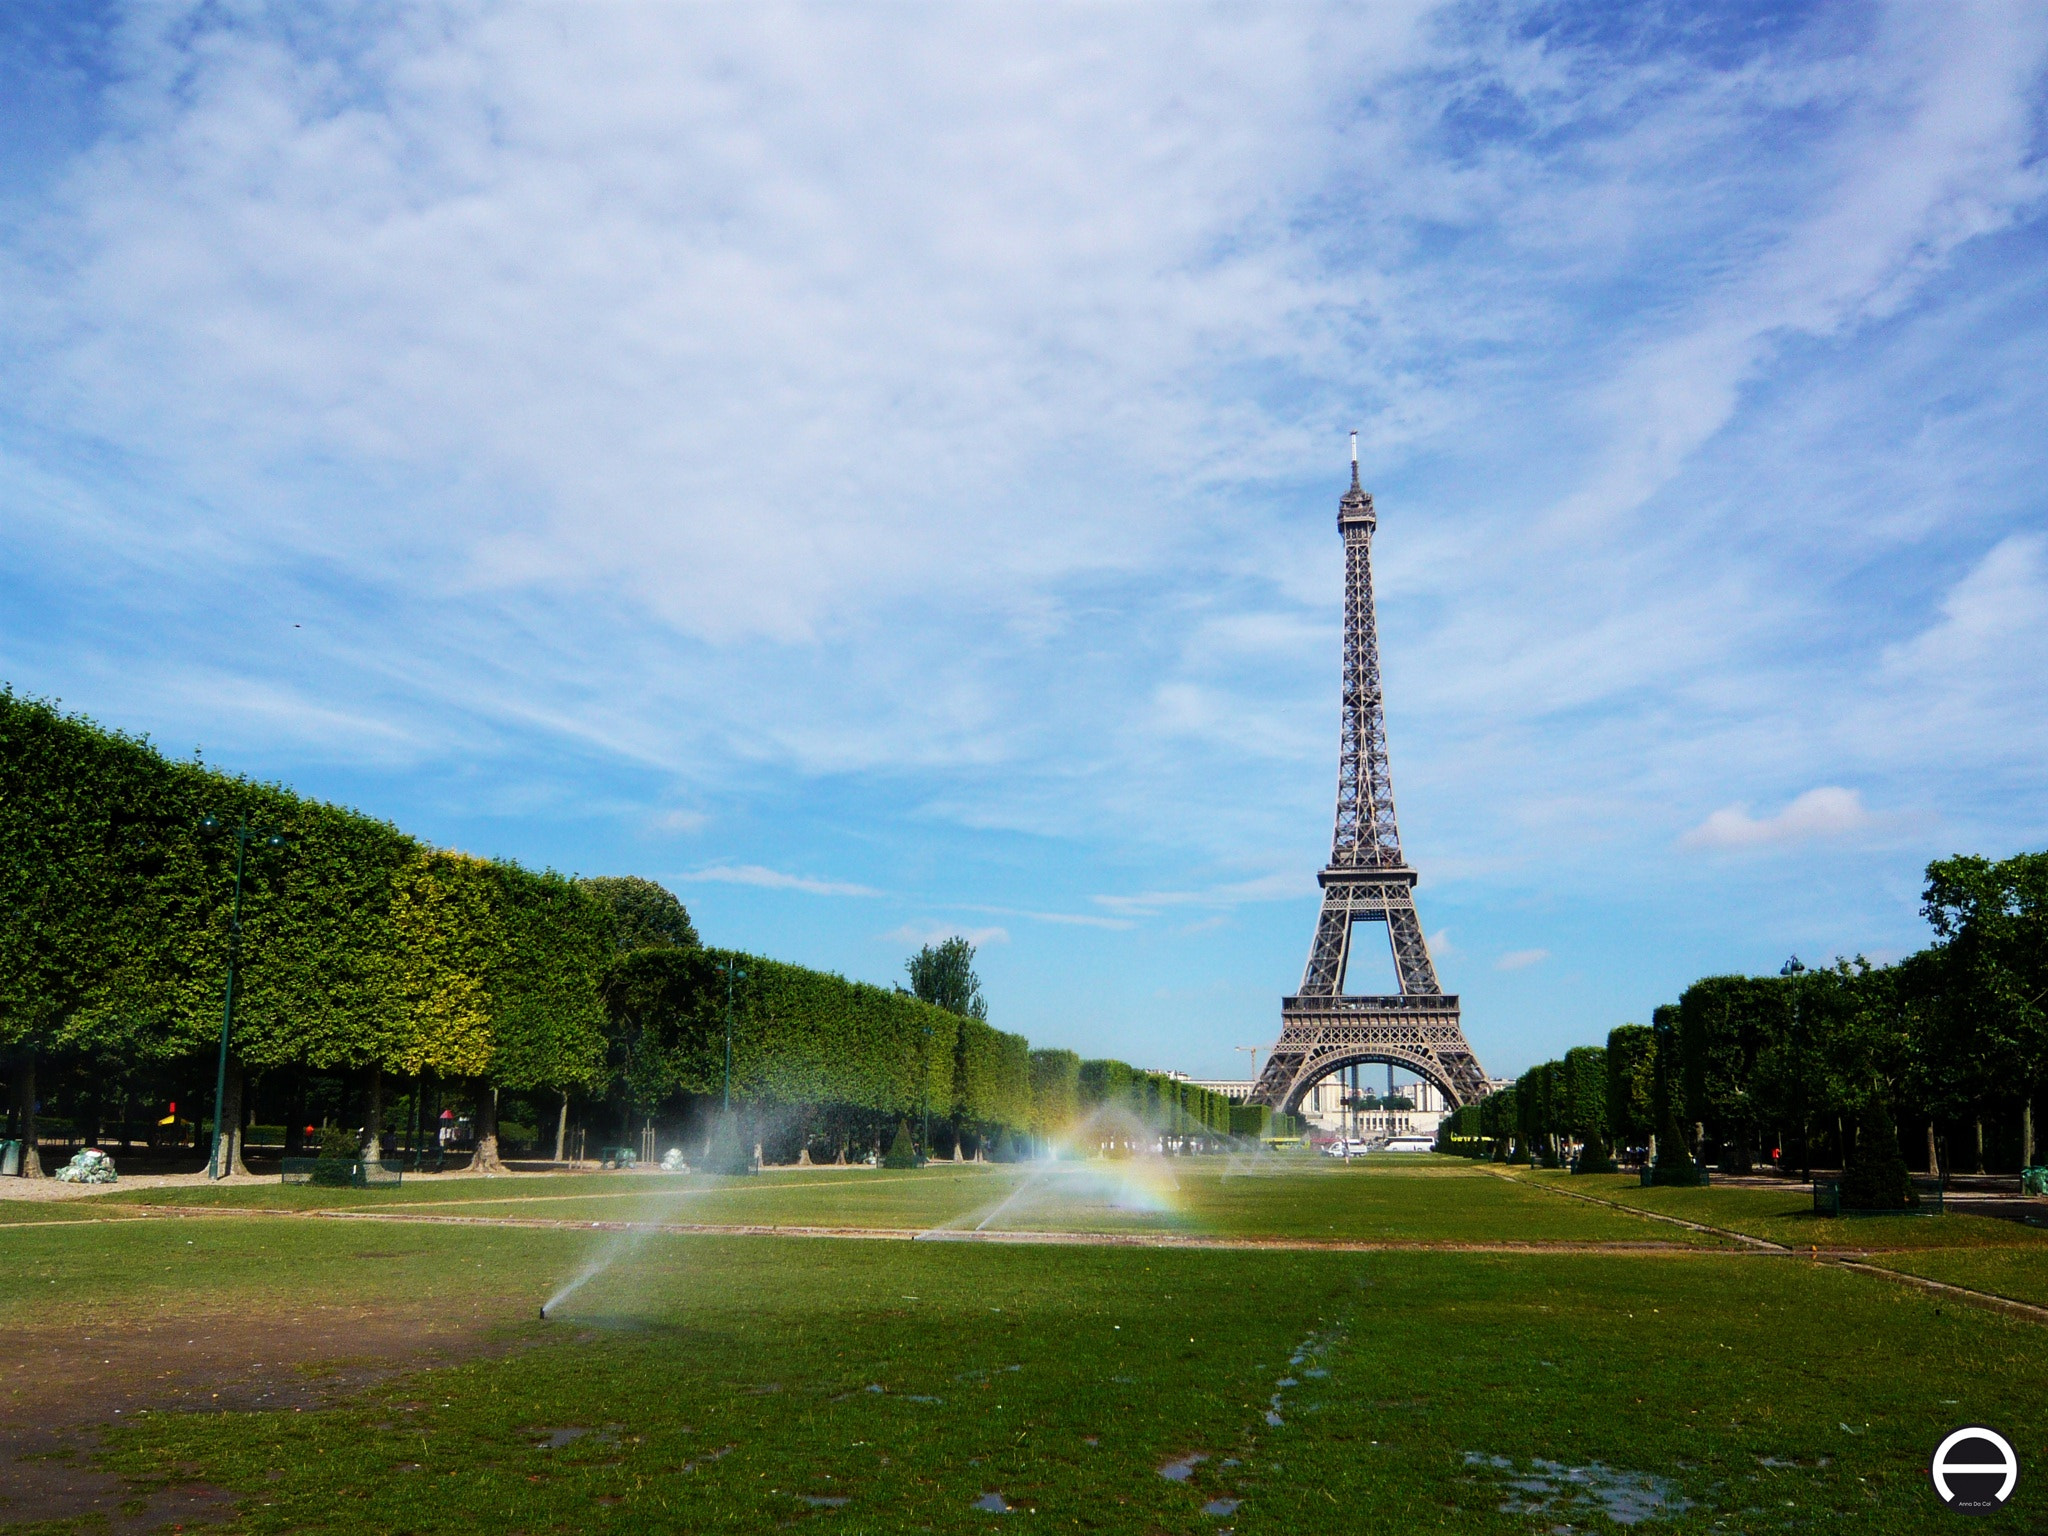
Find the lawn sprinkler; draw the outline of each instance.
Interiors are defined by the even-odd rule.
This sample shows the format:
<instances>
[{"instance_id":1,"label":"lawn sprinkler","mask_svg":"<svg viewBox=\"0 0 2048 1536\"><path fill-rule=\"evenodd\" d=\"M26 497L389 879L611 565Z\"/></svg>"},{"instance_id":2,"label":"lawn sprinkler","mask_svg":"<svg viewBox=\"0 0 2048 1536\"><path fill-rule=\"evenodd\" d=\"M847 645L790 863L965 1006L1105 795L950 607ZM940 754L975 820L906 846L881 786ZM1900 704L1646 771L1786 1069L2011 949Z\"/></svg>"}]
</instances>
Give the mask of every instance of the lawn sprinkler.
<instances>
[{"instance_id":1,"label":"lawn sprinkler","mask_svg":"<svg viewBox=\"0 0 2048 1536\"><path fill-rule=\"evenodd\" d=\"M539 1309L539 1316L541 1321L546 1321L546 1305L544 1302Z\"/></svg>"}]
</instances>

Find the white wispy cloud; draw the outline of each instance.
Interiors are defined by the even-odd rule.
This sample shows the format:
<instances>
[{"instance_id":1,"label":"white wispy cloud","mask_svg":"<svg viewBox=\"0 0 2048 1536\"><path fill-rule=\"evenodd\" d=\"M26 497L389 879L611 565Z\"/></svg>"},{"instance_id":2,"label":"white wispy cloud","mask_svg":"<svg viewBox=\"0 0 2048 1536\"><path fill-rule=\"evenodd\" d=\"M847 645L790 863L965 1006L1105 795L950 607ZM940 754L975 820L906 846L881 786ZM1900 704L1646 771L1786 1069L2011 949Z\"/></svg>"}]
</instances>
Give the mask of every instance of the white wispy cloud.
<instances>
[{"instance_id":1,"label":"white wispy cloud","mask_svg":"<svg viewBox=\"0 0 2048 1536\"><path fill-rule=\"evenodd\" d=\"M683 882L735 884L775 890L790 890L814 895L856 897L876 897L884 894L875 888L857 883L822 879L792 874L757 865L713 866L692 871L679 877Z\"/></svg>"},{"instance_id":2,"label":"white wispy cloud","mask_svg":"<svg viewBox=\"0 0 2048 1536\"><path fill-rule=\"evenodd\" d=\"M919 923L911 922L880 936L886 941L920 946L940 944L951 937L964 937L977 948L990 944L1001 944L1010 942L1009 932L1001 926L968 928L940 923Z\"/></svg>"},{"instance_id":3,"label":"white wispy cloud","mask_svg":"<svg viewBox=\"0 0 2048 1536\"><path fill-rule=\"evenodd\" d=\"M1277 872L1268 875L1191 890L1148 892L1128 895L1098 894L1090 899L1111 911L1131 917L1153 916L1167 909L1191 906L1231 907L1243 904L1296 898L1314 890L1314 872Z\"/></svg>"},{"instance_id":4,"label":"white wispy cloud","mask_svg":"<svg viewBox=\"0 0 2048 1536\"><path fill-rule=\"evenodd\" d=\"M1839 838L1868 828L1874 819L1864 806L1858 791L1837 786L1821 786L1799 795L1775 815L1752 817L1744 805L1720 808L1679 839L1683 847L1718 850L1801 843L1817 839Z\"/></svg>"},{"instance_id":5,"label":"white wispy cloud","mask_svg":"<svg viewBox=\"0 0 2048 1536\"><path fill-rule=\"evenodd\" d=\"M1496 960L1495 969L1501 971L1518 971L1537 965L1549 958L1550 950L1542 948L1529 948L1505 953Z\"/></svg>"},{"instance_id":6,"label":"white wispy cloud","mask_svg":"<svg viewBox=\"0 0 2048 1536\"><path fill-rule=\"evenodd\" d=\"M1044 954L1014 984L1060 1019L1059 958L1121 929L1312 897L1332 810L1342 576L1332 513L1346 427L1358 425L1382 517L1376 560L1395 783L1424 909L1478 956L1513 942L1515 894L1670 902L1669 931L1729 910L1718 860L1679 857L1671 829L1718 805L1685 848L1781 845L1864 872L1851 922L1913 922L1912 860L2048 834L2044 484L2039 117L2048 14L2029 4L1790 11L1738 33L1648 7L1580 26L1565 5L1229 8L421 7L295 20L284 12L123 10L81 40L93 102L0 207L1 680L369 802L407 823L588 868L600 826L615 864L687 835L702 883L853 897L914 890L924 910L990 908ZM1292 983L1302 938L1248 917L1190 940L1171 961ZM1847 813L1791 795L1848 777L1915 836L1820 835ZM1740 920L1772 935L1815 905L1792 875ZM781 873L791 845L871 883Z\"/></svg>"}]
</instances>

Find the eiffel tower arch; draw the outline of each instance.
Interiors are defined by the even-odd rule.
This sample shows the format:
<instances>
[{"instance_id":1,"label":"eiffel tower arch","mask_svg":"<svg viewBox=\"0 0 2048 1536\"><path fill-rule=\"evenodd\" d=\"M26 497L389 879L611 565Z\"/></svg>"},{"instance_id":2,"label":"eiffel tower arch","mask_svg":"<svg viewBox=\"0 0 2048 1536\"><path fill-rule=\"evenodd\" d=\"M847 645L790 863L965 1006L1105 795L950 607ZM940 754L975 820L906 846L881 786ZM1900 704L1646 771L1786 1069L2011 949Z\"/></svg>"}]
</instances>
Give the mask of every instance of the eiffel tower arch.
<instances>
[{"instance_id":1,"label":"eiffel tower arch","mask_svg":"<svg viewBox=\"0 0 2048 1536\"><path fill-rule=\"evenodd\" d=\"M1282 999L1282 1029L1255 1086L1252 1100L1292 1114L1314 1083L1354 1063L1386 1064L1409 1071L1435 1085L1454 1108L1484 1096L1487 1081L1462 1031L1458 997L1442 993L1412 896L1419 877L1403 858L1395 815L1386 737L1371 569L1371 539L1377 525L1373 500L1360 486L1354 432L1351 485L1339 503L1338 522L1346 559L1342 729L1332 858L1319 875L1322 904L1299 991ZM1348 995L1343 991L1354 934L1359 923L1385 924L1400 992L1391 996Z\"/></svg>"}]
</instances>

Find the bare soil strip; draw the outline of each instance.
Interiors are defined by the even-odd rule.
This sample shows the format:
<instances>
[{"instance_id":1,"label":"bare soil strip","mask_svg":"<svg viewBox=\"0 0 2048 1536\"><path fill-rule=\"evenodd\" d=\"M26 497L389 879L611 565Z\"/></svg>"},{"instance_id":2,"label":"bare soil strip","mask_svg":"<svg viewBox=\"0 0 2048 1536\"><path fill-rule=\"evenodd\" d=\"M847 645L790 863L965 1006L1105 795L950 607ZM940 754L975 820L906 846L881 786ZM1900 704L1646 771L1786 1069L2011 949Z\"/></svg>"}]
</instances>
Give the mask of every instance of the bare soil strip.
<instances>
[{"instance_id":1,"label":"bare soil strip","mask_svg":"<svg viewBox=\"0 0 2048 1536\"><path fill-rule=\"evenodd\" d=\"M1966 1303L2023 1317L2036 1322L2048 1323L2048 1308L1991 1293L1958 1286L1886 1267L1848 1259L1833 1260L1843 1267L1916 1287L1934 1293L1953 1297Z\"/></svg>"},{"instance_id":2,"label":"bare soil strip","mask_svg":"<svg viewBox=\"0 0 2048 1536\"><path fill-rule=\"evenodd\" d=\"M0 1362L0 1526L78 1520L109 1536L192 1528L236 1519L238 1496L191 1478L169 1482L131 1481L97 1464L98 1428L161 1412L310 1411L398 1375L517 1347L494 1333L504 1318L487 1305L438 1302L324 1305L293 1296L265 1306L96 1321L89 1307L69 1315L64 1323L11 1326Z\"/></svg>"},{"instance_id":3,"label":"bare soil strip","mask_svg":"<svg viewBox=\"0 0 2048 1536\"><path fill-rule=\"evenodd\" d=\"M429 1208L440 1205L527 1204L597 1200L650 1200L700 1197L732 1192L725 1187L712 1186L703 1188L629 1190L546 1195L507 1194L448 1200L389 1201L378 1209L395 1210ZM750 1186L744 1193L751 1195L788 1190L810 1191L835 1185L865 1182L859 1179L832 1179L803 1183L793 1181L773 1182Z\"/></svg>"},{"instance_id":4,"label":"bare soil strip","mask_svg":"<svg viewBox=\"0 0 2048 1536\"><path fill-rule=\"evenodd\" d=\"M1764 1251L1780 1254L1790 1254L1796 1251L1784 1245L1728 1229L1690 1221L1580 1192L1522 1179L1513 1174L1492 1174L1524 1187L1603 1206L1630 1214L1672 1224L1689 1230L1721 1237Z\"/></svg>"},{"instance_id":5,"label":"bare soil strip","mask_svg":"<svg viewBox=\"0 0 2048 1536\"><path fill-rule=\"evenodd\" d=\"M1810 1244L1812 1259L1950 1296L1969 1304L2048 1324L2048 1308L1991 1293L1937 1281L1863 1261L1870 1251L1863 1249L1822 1249ZM1693 1230L1728 1237L1780 1256L1797 1256L1796 1249L1729 1230L1683 1220L1582 1193L1522 1180L1511 1174L1494 1175L1510 1179L1529 1187L1665 1221Z\"/></svg>"},{"instance_id":6,"label":"bare soil strip","mask_svg":"<svg viewBox=\"0 0 2048 1536\"><path fill-rule=\"evenodd\" d=\"M1183 1234L1001 1229L970 1230L835 1226L604 1221L543 1217L456 1215L394 1210L304 1209L158 1206L149 1208L156 1215L173 1218L260 1217L305 1220L335 1220L572 1231L637 1232L695 1236L755 1236L874 1241L978 1243L1019 1246L1045 1245L1268 1252L1415 1252L1541 1254L1546 1253L1737 1254L1752 1250L1703 1248L1696 1244L1663 1242L1388 1240L1261 1237L1221 1237Z\"/></svg>"}]
</instances>

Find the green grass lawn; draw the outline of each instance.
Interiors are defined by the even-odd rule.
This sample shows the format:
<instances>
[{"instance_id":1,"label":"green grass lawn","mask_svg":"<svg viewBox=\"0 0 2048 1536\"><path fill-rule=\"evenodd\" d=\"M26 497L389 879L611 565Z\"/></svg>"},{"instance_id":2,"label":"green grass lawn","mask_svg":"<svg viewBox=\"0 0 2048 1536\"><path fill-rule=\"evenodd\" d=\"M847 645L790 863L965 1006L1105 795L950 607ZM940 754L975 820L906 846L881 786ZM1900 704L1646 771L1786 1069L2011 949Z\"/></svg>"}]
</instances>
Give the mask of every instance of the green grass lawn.
<instances>
[{"instance_id":1,"label":"green grass lawn","mask_svg":"<svg viewBox=\"0 0 2048 1536\"><path fill-rule=\"evenodd\" d=\"M1522 1169L1512 1176L1533 1185L1591 1195L1634 1208L1740 1232L1794 1248L1939 1249L1984 1247L2029 1249L2048 1254L2048 1231L1990 1217L1965 1214L1827 1217L1813 1215L1811 1196L1802 1190L1711 1185L1704 1187L1642 1187L1636 1175L1577 1175L1556 1171Z\"/></svg>"},{"instance_id":2,"label":"green grass lawn","mask_svg":"<svg viewBox=\"0 0 2048 1536\"><path fill-rule=\"evenodd\" d=\"M2034 1245L1995 1248L1982 1246L1952 1250L1923 1250L1901 1253L1872 1254L1870 1261L1887 1268L2048 1308L2048 1246Z\"/></svg>"},{"instance_id":3,"label":"green grass lawn","mask_svg":"<svg viewBox=\"0 0 2048 1536\"><path fill-rule=\"evenodd\" d=\"M182 1367L172 1346L217 1344L218 1411L123 1414L92 1452L143 1489L205 1481L232 1494L240 1532L369 1532L976 1531L1000 1528L1145 1533L1617 1531L1615 1512L1654 1532L1919 1532L1942 1520L1924 1466L1948 1428L1985 1421L2015 1438L2026 1470L2013 1506L1974 1529L2028 1531L2048 1526L2048 1334L2042 1327L1825 1263L1695 1245L1659 1254L1252 1251L876 1242L274 1219L226 1214L196 1220L50 1221L0 1229L0 1330L21 1360L70 1362L7 1374L6 1423L53 1417L134 1341L137 1379ZM1110 1210L1163 1229L1465 1241L1635 1240L1676 1230L1464 1166L1421 1161L1343 1169L1300 1164L1252 1177L1181 1164L1166 1208ZM947 1168L908 1173L774 1175L682 1201L755 1214L793 1203L816 1225L918 1225L974 1216L1018 1186L1015 1169ZM361 1192L255 1190L266 1198L455 1209L515 1196L518 1214L578 1210L629 1181L591 1176ZM1946 1263L2012 1286L2040 1251L2023 1244L1914 1250L1886 1260L1930 1274ZM613 1261L541 1322L538 1303L601 1258ZM382 1350L383 1379L351 1385L348 1370ZM250 1409L251 1381L284 1387L270 1412ZM406 1362L416 1344L449 1363Z\"/></svg>"},{"instance_id":4,"label":"green grass lawn","mask_svg":"<svg viewBox=\"0 0 2048 1536\"><path fill-rule=\"evenodd\" d=\"M990 1229L1176 1233L1190 1236L1299 1238L1403 1242L1573 1241L1714 1243L1714 1239L1583 1203L1563 1201L1452 1159L1345 1166L1298 1157L1237 1164L1218 1158L1027 1166L941 1164L905 1173L860 1168L767 1173L746 1179L593 1173L484 1180L415 1178L395 1189L354 1190L275 1185L137 1190L99 1196L83 1205L167 1205L278 1209L370 1209L471 1216L734 1225L857 1227L922 1231Z\"/></svg>"}]
</instances>

